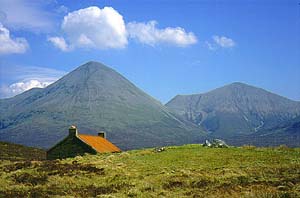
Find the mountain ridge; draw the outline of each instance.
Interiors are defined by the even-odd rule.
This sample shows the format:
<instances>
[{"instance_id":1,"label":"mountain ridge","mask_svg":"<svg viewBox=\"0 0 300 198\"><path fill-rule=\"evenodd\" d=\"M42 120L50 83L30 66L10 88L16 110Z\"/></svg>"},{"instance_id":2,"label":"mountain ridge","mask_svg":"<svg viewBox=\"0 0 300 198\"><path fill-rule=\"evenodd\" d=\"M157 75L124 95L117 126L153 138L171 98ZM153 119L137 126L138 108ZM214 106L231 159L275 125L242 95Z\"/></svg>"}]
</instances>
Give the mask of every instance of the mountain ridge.
<instances>
[{"instance_id":1,"label":"mountain ridge","mask_svg":"<svg viewBox=\"0 0 300 198\"><path fill-rule=\"evenodd\" d=\"M238 82L227 85L202 94L178 95L165 104L171 111L185 119L205 128L212 136L223 138L231 137L237 135L248 135L273 128L279 124L287 122L300 114L300 103L262 89L246 84Z\"/></svg>"},{"instance_id":2,"label":"mountain ridge","mask_svg":"<svg viewBox=\"0 0 300 198\"><path fill-rule=\"evenodd\" d=\"M93 134L101 130L107 131L108 139L123 149L129 149L176 144L197 143L201 142L206 138L222 138L230 140L235 139L232 144L247 143L249 138L268 136L288 137L298 137L298 133L294 134L289 131L294 130L298 131L298 120L292 121L295 117L300 115L300 102L291 100L287 98L254 86L239 82L232 83L201 94L177 95L164 105L160 102L143 91L113 69L94 61L89 61L75 69L57 81L45 88L34 88L14 97L6 99L0 99L0 140L8 141L25 145L48 148L67 135L67 128L74 124L78 126L79 132ZM263 144L264 139L262 138L258 141Z\"/></svg>"},{"instance_id":3,"label":"mountain ridge","mask_svg":"<svg viewBox=\"0 0 300 198\"><path fill-rule=\"evenodd\" d=\"M123 149L127 149L156 146L168 144L176 144L191 143L201 137L201 131L188 125L169 112L169 110L158 101L141 90L116 71L100 63L94 62L89 62L80 66L54 83L45 88L31 90L19 95L1 102L0 131L0 139L6 140L31 146L49 147L66 135L68 127L73 124L78 125L79 132L95 134L99 130L107 131L108 139Z\"/></svg>"},{"instance_id":4,"label":"mountain ridge","mask_svg":"<svg viewBox=\"0 0 300 198\"><path fill-rule=\"evenodd\" d=\"M220 89L224 87L231 86L239 85L244 86L246 86L263 90L269 93L274 94L283 98L296 102L300 103L300 100L291 99L291 98L285 96L279 95L281 94L273 93L273 92L263 88L248 84L243 82L236 81L222 86L220 87L214 88L210 90L199 93L182 94L178 94L173 97L168 101L164 104L166 105L171 102L171 101L177 97L186 96L193 96L207 94L216 90Z\"/></svg>"}]
</instances>

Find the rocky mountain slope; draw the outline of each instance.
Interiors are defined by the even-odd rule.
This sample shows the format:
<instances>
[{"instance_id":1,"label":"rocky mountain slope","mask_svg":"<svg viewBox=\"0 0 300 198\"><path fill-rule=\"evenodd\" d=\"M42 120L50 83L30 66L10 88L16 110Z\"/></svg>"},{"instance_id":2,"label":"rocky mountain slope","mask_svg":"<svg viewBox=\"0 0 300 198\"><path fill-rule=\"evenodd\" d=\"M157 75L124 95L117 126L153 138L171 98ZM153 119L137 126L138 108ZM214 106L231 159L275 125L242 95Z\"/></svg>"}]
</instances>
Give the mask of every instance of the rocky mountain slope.
<instances>
[{"instance_id":1,"label":"rocky mountain slope","mask_svg":"<svg viewBox=\"0 0 300 198\"><path fill-rule=\"evenodd\" d=\"M45 147L49 148L67 135L69 126L74 124L78 126L79 132L83 133L94 134L98 131L103 130L107 132L107 138L122 149L129 149L162 145L191 143L199 140L203 134L200 130L188 125L171 114L169 110L159 102L154 99L142 91L114 70L102 64L95 62L88 62L68 74L46 88L40 89L33 89L9 99L4 99L0 100L0 139L31 146Z\"/></svg>"},{"instance_id":2,"label":"rocky mountain slope","mask_svg":"<svg viewBox=\"0 0 300 198\"><path fill-rule=\"evenodd\" d=\"M300 115L300 103L269 92L265 90L241 83L234 83L229 85L219 88L203 94L185 95L178 95L165 105L171 110L171 111L183 118L205 128L205 130L209 132L211 136L225 138L235 136L247 136L251 134L260 135L267 131L271 131L275 132L275 128L281 125L285 125Z\"/></svg>"}]
</instances>

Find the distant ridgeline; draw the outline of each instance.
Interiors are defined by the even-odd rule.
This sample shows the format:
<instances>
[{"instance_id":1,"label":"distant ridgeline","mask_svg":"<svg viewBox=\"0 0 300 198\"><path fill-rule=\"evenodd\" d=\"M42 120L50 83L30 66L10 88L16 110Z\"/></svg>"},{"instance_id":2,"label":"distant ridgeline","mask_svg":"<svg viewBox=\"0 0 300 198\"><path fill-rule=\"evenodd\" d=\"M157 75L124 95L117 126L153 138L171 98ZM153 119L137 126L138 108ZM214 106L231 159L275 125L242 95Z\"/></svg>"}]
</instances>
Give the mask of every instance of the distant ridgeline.
<instances>
[{"instance_id":1,"label":"distant ridgeline","mask_svg":"<svg viewBox=\"0 0 300 198\"><path fill-rule=\"evenodd\" d=\"M106 131L107 137L110 141L122 150L169 145L176 145L202 142L207 138L220 138L232 145L251 144L265 146L284 144L291 146L300 146L300 118L300 103L274 94L259 88L240 83L234 83L203 94L187 95L178 95L169 102L165 106L141 90L121 75L112 69L100 63L94 62L88 62L63 77L54 83L43 89L35 88L25 92L12 98L0 100L0 140L44 148L49 148L65 138L69 134L65 129L72 123L76 124L79 130L86 132L91 135L96 135L98 131Z\"/></svg>"}]
</instances>

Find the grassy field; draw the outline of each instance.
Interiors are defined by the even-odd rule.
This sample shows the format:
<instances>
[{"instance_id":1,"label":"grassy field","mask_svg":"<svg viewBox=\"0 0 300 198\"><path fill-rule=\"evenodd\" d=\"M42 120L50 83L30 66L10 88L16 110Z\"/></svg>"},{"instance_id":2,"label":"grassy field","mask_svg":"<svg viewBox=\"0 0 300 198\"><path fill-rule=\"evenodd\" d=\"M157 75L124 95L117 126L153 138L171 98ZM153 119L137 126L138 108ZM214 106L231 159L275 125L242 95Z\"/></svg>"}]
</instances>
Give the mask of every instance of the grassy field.
<instances>
[{"instance_id":1,"label":"grassy field","mask_svg":"<svg viewBox=\"0 0 300 198\"><path fill-rule=\"evenodd\" d=\"M175 147L168 147L162 152L156 152L152 149L140 150L111 154L88 155L63 160L47 161L20 161L14 162L7 160L2 160L0 164L0 197L129 197L260 197L264 198L271 197L300 197L300 148L293 149L284 147L272 148L257 148L249 146L238 148L206 148L199 145L187 145Z\"/></svg>"},{"instance_id":2,"label":"grassy field","mask_svg":"<svg viewBox=\"0 0 300 198\"><path fill-rule=\"evenodd\" d=\"M0 160L8 160L12 161L27 160L40 160L45 159L46 155L45 151L41 149L30 147L28 147L21 145L5 142L0 142Z\"/></svg>"}]
</instances>

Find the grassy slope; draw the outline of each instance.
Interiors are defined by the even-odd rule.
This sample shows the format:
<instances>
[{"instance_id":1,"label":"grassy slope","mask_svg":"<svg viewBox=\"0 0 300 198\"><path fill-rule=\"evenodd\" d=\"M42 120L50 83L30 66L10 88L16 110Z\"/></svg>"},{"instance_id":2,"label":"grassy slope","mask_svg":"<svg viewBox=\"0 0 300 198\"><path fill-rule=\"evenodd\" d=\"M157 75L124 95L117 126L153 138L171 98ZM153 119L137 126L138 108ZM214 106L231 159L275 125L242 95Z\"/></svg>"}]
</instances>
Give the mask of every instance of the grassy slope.
<instances>
[{"instance_id":1,"label":"grassy slope","mask_svg":"<svg viewBox=\"0 0 300 198\"><path fill-rule=\"evenodd\" d=\"M167 150L156 154L152 149L131 151L113 154L89 155L57 161L18 162L17 164L9 161L2 161L0 165L0 197L20 197L29 196L44 197L56 195L61 196L88 197L140 197L300 197L300 149L278 148L257 148L251 147L220 149L205 148L199 145L187 145L178 147L167 147Z\"/></svg>"},{"instance_id":2,"label":"grassy slope","mask_svg":"<svg viewBox=\"0 0 300 198\"><path fill-rule=\"evenodd\" d=\"M21 145L5 142L0 142L0 160L13 160L11 161L18 160L38 160L45 159L45 151L40 149L29 147L28 147Z\"/></svg>"}]
</instances>

